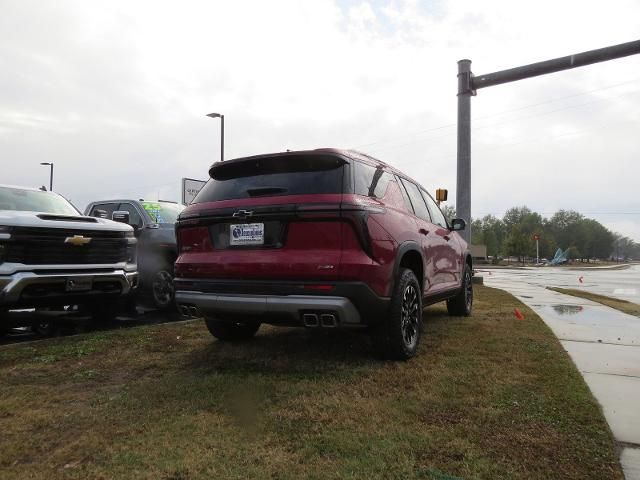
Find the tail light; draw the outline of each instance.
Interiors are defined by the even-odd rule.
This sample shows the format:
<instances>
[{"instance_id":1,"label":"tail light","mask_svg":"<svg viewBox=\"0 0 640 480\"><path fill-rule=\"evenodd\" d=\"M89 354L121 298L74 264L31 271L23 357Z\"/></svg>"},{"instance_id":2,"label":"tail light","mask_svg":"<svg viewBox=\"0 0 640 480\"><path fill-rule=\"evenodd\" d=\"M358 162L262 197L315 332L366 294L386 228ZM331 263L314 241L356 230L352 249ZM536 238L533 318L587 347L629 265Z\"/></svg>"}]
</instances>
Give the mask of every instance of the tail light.
<instances>
[{"instance_id":1,"label":"tail light","mask_svg":"<svg viewBox=\"0 0 640 480\"><path fill-rule=\"evenodd\" d=\"M177 230L178 253L207 251L212 249L212 245L208 228L203 226L199 226L197 227L184 227Z\"/></svg>"}]
</instances>

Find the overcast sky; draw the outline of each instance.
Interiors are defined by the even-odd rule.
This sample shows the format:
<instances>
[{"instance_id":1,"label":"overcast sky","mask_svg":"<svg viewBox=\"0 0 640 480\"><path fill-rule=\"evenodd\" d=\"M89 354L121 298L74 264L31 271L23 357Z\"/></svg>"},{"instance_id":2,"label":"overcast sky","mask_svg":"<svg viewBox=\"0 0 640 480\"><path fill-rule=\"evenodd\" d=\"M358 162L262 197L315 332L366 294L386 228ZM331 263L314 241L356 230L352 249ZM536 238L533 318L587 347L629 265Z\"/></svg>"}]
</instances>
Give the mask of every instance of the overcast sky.
<instances>
[{"instance_id":1,"label":"overcast sky","mask_svg":"<svg viewBox=\"0 0 640 480\"><path fill-rule=\"evenodd\" d=\"M208 112L225 113L226 158L276 151L324 147L358 148L399 168L431 190L446 186L455 200L456 138L456 61L470 57L475 75L633 40L640 39L640 3L636 0L584 1L323 1L79 1L0 0L0 183L34 186L48 184L48 170L38 162L55 162L54 188L82 208L91 200L118 197L178 200L181 177L206 178L208 166L219 158L219 120L205 117ZM500 215L511 206L526 205L546 216L561 208L577 210L640 242L640 55L479 91L472 101L473 216Z\"/></svg>"}]
</instances>

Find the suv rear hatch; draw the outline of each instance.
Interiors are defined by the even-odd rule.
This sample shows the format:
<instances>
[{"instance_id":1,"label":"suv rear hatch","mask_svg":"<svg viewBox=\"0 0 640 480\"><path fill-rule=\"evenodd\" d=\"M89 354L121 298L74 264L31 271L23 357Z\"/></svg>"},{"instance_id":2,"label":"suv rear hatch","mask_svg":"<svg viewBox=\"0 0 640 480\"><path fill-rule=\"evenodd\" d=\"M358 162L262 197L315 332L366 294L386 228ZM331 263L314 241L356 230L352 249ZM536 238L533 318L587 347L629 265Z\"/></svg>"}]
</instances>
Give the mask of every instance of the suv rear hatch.
<instances>
[{"instance_id":1,"label":"suv rear hatch","mask_svg":"<svg viewBox=\"0 0 640 480\"><path fill-rule=\"evenodd\" d=\"M352 228L344 220L341 210L344 193L350 191L349 161L337 154L296 152L252 157L214 164L210 170L210 179L191 205L183 212L177 225L179 255L175 274L180 277L248 280L271 279L294 280L335 280L339 278L341 257L345 239L354 237Z\"/></svg>"}]
</instances>

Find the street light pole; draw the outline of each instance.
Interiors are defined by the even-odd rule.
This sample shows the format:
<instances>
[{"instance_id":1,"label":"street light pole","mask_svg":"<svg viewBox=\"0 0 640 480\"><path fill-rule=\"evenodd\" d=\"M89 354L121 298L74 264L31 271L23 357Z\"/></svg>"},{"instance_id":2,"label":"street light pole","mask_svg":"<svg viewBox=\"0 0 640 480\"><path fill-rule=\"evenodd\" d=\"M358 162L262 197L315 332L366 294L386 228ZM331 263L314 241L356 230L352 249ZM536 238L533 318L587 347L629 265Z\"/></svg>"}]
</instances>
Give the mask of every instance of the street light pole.
<instances>
[{"instance_id":1,"label":"street light pole","mask_svg":"<svg viewBox=\"0 0 640 480\"><path fill-rule=\"evenodd\" d=\"M49 191L52 191L53 185L53 177L54 163L52 162L41 162L40 165L49 166L50 166L50 186Z\"/></svg>"},{"instance_id":2,"label":"street light pole","mask_svg":"<svg viewBox=\"0 0 640 480\"><path fill-rule=\"evenodd\" d=\"M223 114L215 113L212 113L205 115L212 118L220 118L221 120L221 138L220 145L221 143L220 160L221 162L224 161L224 116Z\"/></svg>"}]
</instances>

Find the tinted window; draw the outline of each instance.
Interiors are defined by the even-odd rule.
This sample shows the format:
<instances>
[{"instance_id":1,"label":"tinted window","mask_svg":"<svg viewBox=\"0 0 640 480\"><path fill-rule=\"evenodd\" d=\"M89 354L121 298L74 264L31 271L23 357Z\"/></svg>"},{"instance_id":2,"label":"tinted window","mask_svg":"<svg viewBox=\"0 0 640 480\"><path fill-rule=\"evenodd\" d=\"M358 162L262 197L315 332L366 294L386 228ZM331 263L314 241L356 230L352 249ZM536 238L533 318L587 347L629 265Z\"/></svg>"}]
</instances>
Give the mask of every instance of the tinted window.
<instances>
[{"instance_id":1,"label":"tinted window","mask_svg":"<svg viewBox=\"0 0 640 480\"><path fill-rule=\"evenodd\" d=\"M413 206L414 211L417 216L425 220L430 222L431 220L427 207L417 186L411 182L404 179L400 179L405 186L410 199Z\"/></svg>"},{"instance_id":2,"label":"tinted window","mask_svg":"<svg viewBox=\"0 0 640 480\"><path fill-rule=\"evenodd\" d=\"M435 202L428 193L422 190L423 195L425 199L432 218L433 223L440 226L444 228L448 228L448 226L445 218L441 211Z\"/></svg>"},{"instance_id":3,"label":"tinted window","mask_svg":"<svg viewBox=\"0 0 640 480\"><path fill-rule=\"evenodd\" d=\"M89 211L89 216L102 218L111 219L113 211L117 210L118 204L116 203L103 203L101 204L97 204L92 207L90 213Z\"/></svg>"},{"instance_id":4,"label":"tinted window","mask_svg":"<svg viewBox=\"0 0 640 480\"><path fill-rule=\"evenodd\" d=\"M129 212L129 225L135 225L139 227L143 227L143 221L141 216L135 206L129 203L123 203L119 205L118 211L125 211Z\"/></svg>"},{"instance_id":5,"label":"tinted window","mask_svg":"<svg viewBox=\"0 0 640 480\"><path fill-rule=\"evenodd\" d=\"M377 168L360 162L354 162L353 164L355 179L355 193L361 195L381 199L385 197L389 183L394 181L394 177L390 174L381 168Z\"/></svg>"},{"instance_id":6,"label":"tinted window","mask_svg":"<svg viewBox=\"0 0 640 480\"><path fill-rule=\"evenodd\" d=\"M0 210L29 211L71 216L78 216L79 212L66 200L62 197L54 193L36 190L28 190L16 188L4 187L0 187Z\"/></svg>"},{"instance_id":7,"label":"tinted window","mask_svg":"<svg viewBox=\"0 0 640 480\"><path fill-rule=\"evenodd\" d=\"M345 161L338 157L315 155L285 155L270 157L261 157L257 159L244 159L240 161L220 162L213 166L210 171L211 178L198 194L192 203L198 203L231 199L272 196L311 194L323 194L342 193Z\"/></svg>"}]
</instances>

